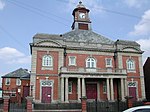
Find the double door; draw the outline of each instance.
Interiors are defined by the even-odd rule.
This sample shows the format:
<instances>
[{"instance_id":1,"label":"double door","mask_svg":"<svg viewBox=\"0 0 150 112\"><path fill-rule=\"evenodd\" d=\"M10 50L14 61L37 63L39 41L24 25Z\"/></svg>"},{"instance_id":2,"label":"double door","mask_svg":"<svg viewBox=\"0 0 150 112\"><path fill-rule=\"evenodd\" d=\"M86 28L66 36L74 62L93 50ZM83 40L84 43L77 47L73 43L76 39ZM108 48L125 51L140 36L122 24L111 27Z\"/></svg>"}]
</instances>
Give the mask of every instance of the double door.
<instances>
[{"instance_id":1,"label":"double door","mask_svg":"<svg viewBox=\"0 0 150 112\"><path fill-rule=\"evenodd\" d=\"M52 98L51 94L52 90L51 92L52 88L50 87L42 87L42 103L51 103L51 96Z\"/></svg>"},{"instance_id":2,"label":"double door","mask_svg":"<svg viewBox=\"0 0 150 112\"><path fill-rule=\"evenodd\" d=\"M87 84L86 87L86 93L87 99L97 99L97 84Z\"/></svg>"}]
</instances>

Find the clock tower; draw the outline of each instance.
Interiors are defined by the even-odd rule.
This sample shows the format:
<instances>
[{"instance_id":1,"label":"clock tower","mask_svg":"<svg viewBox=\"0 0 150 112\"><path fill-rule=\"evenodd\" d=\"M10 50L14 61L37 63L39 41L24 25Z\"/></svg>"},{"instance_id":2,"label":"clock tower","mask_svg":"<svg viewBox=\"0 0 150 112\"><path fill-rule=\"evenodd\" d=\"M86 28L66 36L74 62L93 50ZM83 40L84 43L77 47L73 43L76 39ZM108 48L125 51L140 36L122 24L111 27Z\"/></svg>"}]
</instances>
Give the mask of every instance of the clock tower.
<instances>
[{"instance_id":1,"label":"clock tower","mask_svg":"<svg viewBox=\"0 0 150 112\"><path fill-rule=\"evenodd\" d=\"M91 22L89 16L89 12L90 10L85 7L82 3L81 0L75 9L74 9L72 14L74 17L74 21L72 25L72 30L78 29L83 30L91 30Z\"/></svg>"}]
</instances>

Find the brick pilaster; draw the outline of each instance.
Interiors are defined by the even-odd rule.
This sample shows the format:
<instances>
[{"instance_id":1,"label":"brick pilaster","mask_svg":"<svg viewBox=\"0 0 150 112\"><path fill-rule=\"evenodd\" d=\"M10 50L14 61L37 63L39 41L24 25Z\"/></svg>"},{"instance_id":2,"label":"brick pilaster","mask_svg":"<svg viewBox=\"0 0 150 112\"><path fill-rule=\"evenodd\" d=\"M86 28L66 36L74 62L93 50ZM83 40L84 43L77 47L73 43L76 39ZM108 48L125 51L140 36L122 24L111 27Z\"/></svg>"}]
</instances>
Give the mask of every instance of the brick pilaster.
<instances>
[{"instance_id":1,"label":"brick pilaster","mask_svg":"<svg viewBox=\"0 0 150 112\"><path fill-rule=\"evenodd\" d=\"M32 105L33 97L29 96L26 97L27 103L27 112L32 112Z\"/></svg>"},{"instance_id":2,"label":"brick pilaster","mask_svg":"<svg viewBox=\"0 0 150 112\"><path fill-rule=\"evenodd\" d=\"M87 112L87 101L86 103L87 99L85 96L81 98L82 111L83 112Z\"/></svg>"},{"instance_id":3,"label":"brick pilaster","mask_svg":"<svg viewBox=\"0 0 150 112\"><path fill-rule=\"evenodd\" d=\"M11 96L4 96L3 99L4 99L3 112L9 112L9 105L10 101L9 103L10 97Z\"/></svg>"},{"instance_id":4,"label":"brick pilaster","mask_svg":"<svg viewBox=\"0 0 150 112\"><path fill-rule=\"evenodd\" d=\"M125 98L127 103L127 108L131 108L133 105L132 98L134 97L130 96L126 96Z\"/></svg>"}]
</instances>

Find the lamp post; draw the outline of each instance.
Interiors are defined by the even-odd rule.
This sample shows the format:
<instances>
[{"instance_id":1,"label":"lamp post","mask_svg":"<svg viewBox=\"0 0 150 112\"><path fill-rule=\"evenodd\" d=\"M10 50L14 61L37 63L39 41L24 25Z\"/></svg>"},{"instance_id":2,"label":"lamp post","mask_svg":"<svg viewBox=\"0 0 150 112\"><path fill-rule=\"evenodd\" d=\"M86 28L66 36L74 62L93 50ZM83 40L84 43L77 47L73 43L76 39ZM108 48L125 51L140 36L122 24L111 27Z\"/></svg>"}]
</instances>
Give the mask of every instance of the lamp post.
<instances>
[{"instance_id":1,"label":"lamp post","mask_svg":"<svg viewBox=\"0 0 150 112\"><path fill-rule=\"evenodd\" d=\"M31 92L30 96L33 96L33 86L35 85L31 84L30 86L31 88Z\"/></svg>"}]
</instances>

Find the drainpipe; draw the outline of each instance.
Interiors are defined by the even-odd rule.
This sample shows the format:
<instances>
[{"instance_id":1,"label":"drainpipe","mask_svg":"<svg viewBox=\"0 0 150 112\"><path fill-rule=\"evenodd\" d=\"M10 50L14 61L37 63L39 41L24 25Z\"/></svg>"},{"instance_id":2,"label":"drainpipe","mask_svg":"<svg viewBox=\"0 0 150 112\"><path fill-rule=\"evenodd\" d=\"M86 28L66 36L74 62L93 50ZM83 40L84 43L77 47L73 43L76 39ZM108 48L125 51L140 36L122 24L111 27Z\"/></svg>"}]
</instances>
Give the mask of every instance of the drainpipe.
<instances>
[{"instance_id":1,"label":"drainpipe","mask_svg":"<svg viewBox=\"0 0 150 112\"><path fill-rule=\"evenodd\" d=\"M117 59L118 53L117 55L118 50L117 52L118 48L117 43L119 41L118 39L115 43L115 47L114 56L114 67L116 72L117 64ZM117 80L117 111L119 112L119 100L120 102L119 97L119 80Z\"/></svg>"},{"instance_id":2,"label":"drainpipe","mask_svg":"<svg viewBox=\"0 0 150 112\"><path fill-rule=\"evenodd\" d=\"M64 67L66 67L66 55L67 57L66 46L64 49Z\"/></svg>"}]
</instances>

